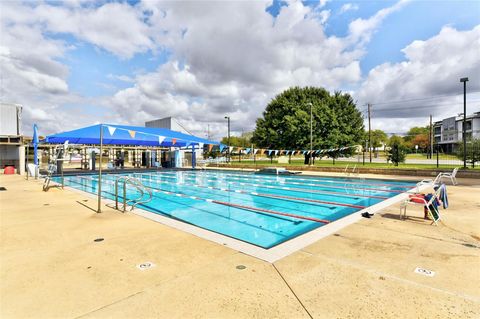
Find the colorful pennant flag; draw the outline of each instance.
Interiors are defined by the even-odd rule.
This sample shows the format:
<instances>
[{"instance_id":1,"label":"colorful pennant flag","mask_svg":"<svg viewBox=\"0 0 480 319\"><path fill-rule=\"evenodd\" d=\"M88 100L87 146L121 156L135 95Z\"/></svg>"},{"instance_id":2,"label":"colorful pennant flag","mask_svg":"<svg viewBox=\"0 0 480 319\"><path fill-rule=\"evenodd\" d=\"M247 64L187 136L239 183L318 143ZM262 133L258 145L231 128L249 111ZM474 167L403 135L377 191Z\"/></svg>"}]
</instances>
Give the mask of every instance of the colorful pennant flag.
<instances>
[{"instance_id":1,"label":"colorful pennant flag","mask_svg":"<svg viewBox=\"0 0 480 319\"><path fill-rule=\"evenodd\" d=\"M116 128L111 126L107 126L108 130L110 135L113 136L114 132L115 132Z\"/></svg>"},{"instance_id":2,"label":"colorful pennant flag","mask_svg":"<svg viewBox=\"0 0 480 319\"><path fill-rule=\"evenodd\" d=\"M158 136L158 140L159 144L162 144L165 139L165 136Z\"/></svg>"},{"instance_id":3,"label":"colorful pennant flag","mask_svg":"<svg viewBox=\"0 0 480 319\"><path fill-rule=\"evenodd\" d=\"M265 150L266 149L260 149L260 155L263 155Z\"/></svg>"},{"instance_id":4,"label":"colorful pennant flag","mask_svg":"<svg viewBox=\"0 0 480 319\"><path fill-rule=\"evenodd\" d=\"M132 130L128 130L128 132L131 137L131 138L135 138L136 132Z\"/></svg>"},{"instance_id":5,"label":"colorful pennant flag","mask_svg":"<svg viewBox=\"0 0 480 319\"><path fill-rule=\"evenodd\" d=\"M251 148L246 148L245 150L245 154L247 154L247 155L251 152Z\"/></svg>"},{"instance_id":6,"label":"colorful pennant flag","mask_svg":"<svg viewBox=\"0 0 480 319\"><path fill-rule=\"evenodd\" d=\"M176 137L175 139L174 137L172 140L172 145L175 145L177 141Z\"/></svg>"},{"instance_id":7,"label":"colorful pennant flag","mask_svg":"<svg viewBox=\"0 0 480 319\"><path fill-rule=\"evenodd\" d=\"M259 149L254 149L253 154L256 155L258 153Z\"/></svg>"},{"instance_id":8,"label":"colorful pennant flag","mask_svg":"<svg viewBox=\"0 0 480 319\"><path fill-rule=\"evenodd\" d=\"M208 152L211 152L213 148L214 145L213 144L209 144L208 147Z\"/></svg>"},{"instance_id":9,"label":"colorful pennant flag","mask_svg":"<svg viewBox=\"0 0 480 319\"><path fill-rule=\"evenodd\" d=\"M278 156L276 155L280 152L277 150L273 151L275 152L275 156Z\"/></svg>"}]
</instances>

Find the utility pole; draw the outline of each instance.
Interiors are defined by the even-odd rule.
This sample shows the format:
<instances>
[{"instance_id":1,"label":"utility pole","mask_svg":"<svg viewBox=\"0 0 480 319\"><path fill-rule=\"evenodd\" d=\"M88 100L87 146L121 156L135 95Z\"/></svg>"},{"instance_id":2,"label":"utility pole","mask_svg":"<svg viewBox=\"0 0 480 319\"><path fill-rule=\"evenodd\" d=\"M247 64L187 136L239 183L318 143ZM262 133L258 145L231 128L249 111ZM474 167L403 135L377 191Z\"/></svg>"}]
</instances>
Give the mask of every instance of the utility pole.
<instances>
[{"instance_id":1,"label":"utility pole","mask_svg":"<svg viewBox=\"0 0 480 319\"><path fill-rule=\"evenodd\" d=\"M459 79L461 83L462 81L464 85L464 114L462 127L463 135L463 151L464 169L468 168L466 166L467 159L466 158L467 151L466 144L466 82L469 80L468 77L467 77Z\"/></svg>"},{"instance_id":2,"label":"utility pole","mask_svg":"<svg viewBox=\"0 0 480 319\"><path fill-rule=\"evenodd\" d=\"M432 120L432 116L430 113L430 123L429 130L430 128L429 141L429 156L431 160L433 157L433 131Z\"/></svg>"},{"instance_id":3,"label":"utility pole","mask_svg":"<svg viewBox=\"0 0 480 319\"><path fill-rule=\"evenodd\" d=\"M372 162L372 155L371 138L371 104L369 103L367 104L368 108L368 119L369 137L369 141L368 145L369 149L369 160L371 164Z\"/></svg>"}]
</instances>

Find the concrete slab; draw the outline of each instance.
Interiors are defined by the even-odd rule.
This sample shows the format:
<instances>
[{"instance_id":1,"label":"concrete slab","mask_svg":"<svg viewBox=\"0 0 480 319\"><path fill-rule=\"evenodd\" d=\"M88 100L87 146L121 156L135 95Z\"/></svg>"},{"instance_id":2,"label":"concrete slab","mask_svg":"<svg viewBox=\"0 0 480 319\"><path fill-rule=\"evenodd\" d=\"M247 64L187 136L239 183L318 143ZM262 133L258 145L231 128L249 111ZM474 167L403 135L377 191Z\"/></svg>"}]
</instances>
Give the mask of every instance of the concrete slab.
<instances>
[{"instance_id":1,"label":"concrete slab","mask_svg":"<svg viewBox=\"0 0 480 319\"><path fill-rule=\"evenodd\" d=\"M409 207L406 220L398 220L398 206L385 207L371 219L363 219L336 232L273 264L248 256L226 247L130 213L125 214L106 208L103 214L95 214L96 203L87 194L53 189L46 193L41 191L41 184L12 176L0 176L0 184L8 189L0 193L0 318L159 318L184 317L209 318L309 318L400 318L480 318L480 205L477 186L448 187L451 208L442 211L444 221L437 227L424 220L421 207ZM435 277L422 276L413 271L417 266L435 271ZM142 271L135 266L144 262L152 262L156 266ZM105 238L100 242L93 242L97 238ZM236 269L243 264L245 269Z\"/></svg>"}]
</instances>

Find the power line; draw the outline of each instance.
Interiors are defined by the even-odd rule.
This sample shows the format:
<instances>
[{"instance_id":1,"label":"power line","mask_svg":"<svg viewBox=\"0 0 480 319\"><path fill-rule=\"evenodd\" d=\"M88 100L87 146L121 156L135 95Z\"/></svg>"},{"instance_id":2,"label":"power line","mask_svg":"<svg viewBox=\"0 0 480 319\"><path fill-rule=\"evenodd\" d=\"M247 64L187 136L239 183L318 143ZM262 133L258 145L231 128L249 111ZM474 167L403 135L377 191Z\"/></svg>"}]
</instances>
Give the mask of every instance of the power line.
<instances>
[{"instance_id":1,"label":"power line","mask_svg":"<svg viewBox=\"0 0 480 319\"><path fill-rule=\"evenodd\" d=\"M463 93L458 93L460 94L449 94L433 96L420 98L411 99L392 101L376 103L372 103L373 106L377 105L392 104L400 103L404 102L419 101L423 100L436 99L446 97L456 96L463 95ZM473 94L471 93L479 93L480 91L471 91L467 93Z\"/></svg>"},{"instance_id":2,"label":"power line","mask_svg":"<svg viewBox=\"0 0 480 319\"><path fill-rule=\"evenodd\" d=\"M428 109L430 108L451 106L449 107L456 106L463 106L463 104L459 103L444 103L440 104L432 104L424 105L404 106L385 108L373 108L372 110L384 112L387 111L410 110ZM471 101L469 102L472 103L480 102L480 99Z\"/></svg>"}]
</instances>

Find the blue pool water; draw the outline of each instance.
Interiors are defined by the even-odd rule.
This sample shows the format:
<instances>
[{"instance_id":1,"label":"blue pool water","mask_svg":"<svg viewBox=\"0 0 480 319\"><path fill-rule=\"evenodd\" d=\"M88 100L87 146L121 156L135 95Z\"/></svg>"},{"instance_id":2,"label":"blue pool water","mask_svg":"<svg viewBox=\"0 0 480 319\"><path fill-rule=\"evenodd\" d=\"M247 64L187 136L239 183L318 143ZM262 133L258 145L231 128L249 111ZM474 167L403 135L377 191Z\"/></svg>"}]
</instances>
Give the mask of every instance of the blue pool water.
<instances>
[{"instance_id":1,"label":"blue pool water","mask_svg":"<svg viewBox=\"0 0 480 319\"><path fill-rule=\"evenodd\" d=\"M102 174L102 194L104 198L114 199L114 181L120 176L131 176L136 178L152 190L153 200L139 207L153 213L166 216L265 248L269 248L350 214L399 194L415 186L414 182L404 182L351 178L264 175L250 173L218 171L180 171L169 170L163 171L123 174ZM91 193L97 194L98 175L65 176L65 185ZM127 199L137 198L139 194L135 188L127 186ZM59 183L59 177L54 179Z\"/></svg>"}]
</instances>

